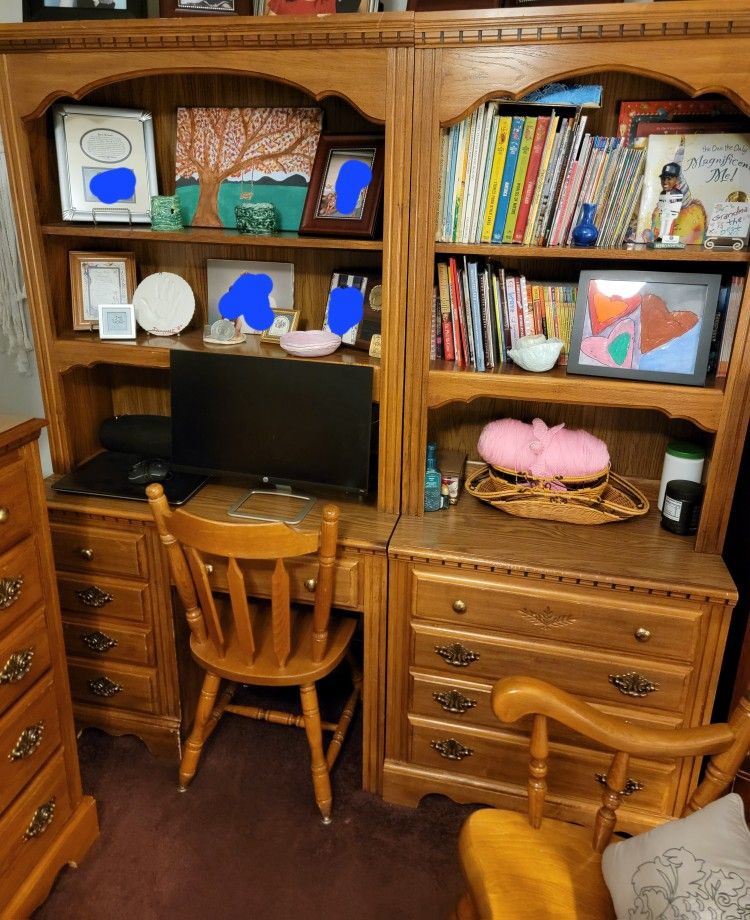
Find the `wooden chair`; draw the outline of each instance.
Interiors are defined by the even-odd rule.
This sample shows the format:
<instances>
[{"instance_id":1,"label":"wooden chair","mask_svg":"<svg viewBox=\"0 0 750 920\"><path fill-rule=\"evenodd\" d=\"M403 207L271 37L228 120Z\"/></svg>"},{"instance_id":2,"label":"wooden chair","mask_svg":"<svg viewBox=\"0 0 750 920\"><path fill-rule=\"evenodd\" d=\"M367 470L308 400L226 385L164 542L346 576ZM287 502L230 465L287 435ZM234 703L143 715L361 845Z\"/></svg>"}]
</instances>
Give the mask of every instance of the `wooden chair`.
<instances>
[{"instance_id":1,"label":"wooden chair","mask_svg":"<svg viewBox=\"0 0 750 920\"><path fill-rule=\"evenodd\" d=\"M205 673L192 731L187 741L179 770L180 791L184 791L194 776L202 749L224 712L305 729L310 750L315 800L326 824L331 823L332 797L330 774L352 720L361 689L361 675L350 656L354 687L337 724L321 723L315 682L331 672L347 654L357 621L349 616L330 617L338 530L339 510L335 505L324 506L320 532L301 533L283 523L235 523L210 521L181 510L170 510L161 485L154 483L145 489L162 543L166 548L174 581L191 631L191 653ZM230 703L238 684L299 686L302 715ZM289 576L284 559L318 552L319 566L313 609L291 609ZM271 582L271 602L249 601L242 562L276 559ZM214 591L211 582L224 562L228 594ZM322 730L334 731L326 752L323 746ZM221 680L228 681L219 697Z\"/></svg>"},{"instance_id":2,"label":"wooden chair","mask_svg":"<svg viewBox=\"0 0 750 920\"><path fill-rule=\"evenodd\" d=\"M482 809L473 813L463 825L459 838L459 856L467 888L456 909L453 920L576 920L607 920L616 916L601 871L601 854L612 839L621 793L626 784L629 756L664 759L712 754L703 779L694 792L683 814L689 814L719 797L726 791L750 746L750 694L743 696L728 723L685 729L645 729L606 714L543 681L521 677L508 677L495 684L492 694L492 710L501 721L512 722L529 715L534 716L530 740L528 792L528 816L499 809ZM547 719L554 719L614 752L592 834L590 829L547 818L542 822L549 751Z\"/></svg>"}]
</instances>

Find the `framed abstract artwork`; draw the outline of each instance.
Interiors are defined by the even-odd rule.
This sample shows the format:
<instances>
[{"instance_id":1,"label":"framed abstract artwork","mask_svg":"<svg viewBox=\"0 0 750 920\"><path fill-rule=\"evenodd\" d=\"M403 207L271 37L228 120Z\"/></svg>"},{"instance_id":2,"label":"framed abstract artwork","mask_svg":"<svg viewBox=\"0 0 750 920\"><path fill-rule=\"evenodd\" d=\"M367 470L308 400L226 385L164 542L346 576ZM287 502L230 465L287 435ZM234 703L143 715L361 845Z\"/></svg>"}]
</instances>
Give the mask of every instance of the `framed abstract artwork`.
<instances>
[{"instance_id":1,"label":"framed abstract artwork","mask_svg":"<svg viewBox=\"0 0 750 920\"><path fill-rule=\"evenodd\" d=\"M706 274L648 271L592 271L581 271L567 367L567 373L702 386L705 380L714 319L718 303L721 278L720 274Z\"/></svg>"}]
</instances>

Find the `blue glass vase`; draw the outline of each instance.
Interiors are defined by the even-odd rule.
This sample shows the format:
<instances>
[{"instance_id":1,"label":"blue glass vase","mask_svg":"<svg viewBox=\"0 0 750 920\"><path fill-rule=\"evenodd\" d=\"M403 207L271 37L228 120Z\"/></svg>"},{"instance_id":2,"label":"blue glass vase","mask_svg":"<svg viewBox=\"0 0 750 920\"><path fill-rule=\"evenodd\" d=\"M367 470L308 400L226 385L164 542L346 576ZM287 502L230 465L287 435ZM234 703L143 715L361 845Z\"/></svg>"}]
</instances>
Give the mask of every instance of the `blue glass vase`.
<instances>
[{"instance_id":1,"label":"blue glass vase","mask_svg":"<svg viewBox=\"0 0 750 920\"><path fill-rule=\"evenodd\" d=\"M596 210L596 204L588 203L583 203L582 208L583 214L580 222L573 230L572 235L573 241L576 246L592 246L596 242L599 232L594 223L594 217Z\"/></svg>"}]
</instances>

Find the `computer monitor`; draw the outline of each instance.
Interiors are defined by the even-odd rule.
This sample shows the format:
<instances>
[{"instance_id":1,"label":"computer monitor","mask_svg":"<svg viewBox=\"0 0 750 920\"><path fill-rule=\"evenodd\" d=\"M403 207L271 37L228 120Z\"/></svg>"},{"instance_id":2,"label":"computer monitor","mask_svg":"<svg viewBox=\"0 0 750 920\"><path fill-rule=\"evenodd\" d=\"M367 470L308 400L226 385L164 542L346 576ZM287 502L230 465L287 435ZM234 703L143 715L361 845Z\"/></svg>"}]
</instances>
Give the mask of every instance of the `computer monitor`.
<instances>
[{"instance_id":1,"label":"computer monitor","mask_svg":"<svg viewBox=\"0 0 750 920\"><path fill-rule=\"evenodd\" d=\"M172 350L170 359L171 377L172 461L176 466L210 474L228 474L252 477L260 485L299 490L331 489L364 496L370 487L373 412L371 367L300 360L291 358L253 358L249 356Z\"/></svg>"}]
</instances>

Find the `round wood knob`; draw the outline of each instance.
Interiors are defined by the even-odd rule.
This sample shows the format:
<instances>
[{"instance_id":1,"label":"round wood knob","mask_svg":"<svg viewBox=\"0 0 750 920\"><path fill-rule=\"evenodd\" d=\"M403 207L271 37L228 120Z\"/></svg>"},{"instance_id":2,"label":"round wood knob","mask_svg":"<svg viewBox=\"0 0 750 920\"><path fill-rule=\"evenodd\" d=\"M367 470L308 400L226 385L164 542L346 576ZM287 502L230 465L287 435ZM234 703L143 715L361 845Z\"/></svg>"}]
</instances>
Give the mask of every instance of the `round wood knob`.
<instances>
[{"instance_id":1,"label":"round wood knob","mask_svg":"<svg viewBox=\"0 0 750 920\"><path fill-rule=\"evenodd\" d=\"M638 627L635 631L634 635L637 640L641 642L647 642L651 637L651 631L643 627Z\"/></svg>"},{"instance_id":2,"label":"round wood knob","mask_svg":"<svg viewBox=\"0 0 750 920\"><path fill-rule=\"evenodd\" d=\"M316 588L317 584L317 580L314 578L310 578L304 581L304 585L306 589L310 592L314 592Z\"/></svg>"},{"instance_id":3,"label":"round wood knob","mask_svg":"<svg viewBox=\"0 0 750 920\"><path fill-rule=\"evenodd\" d=\"M6 507L0 507L0 524L6 523L10 516L10 510Z\"/></svg>"},{"instance_id":4,"label":"round wood knob","mask_svg":"<svg viewBox=\"0 0 750 920\"><path fill-rule=\"evenodd\" d=\"M456 599L452 604L452 609L457 613L461 614L466 612L466 603L460 599Z\"/></svg>"},{"instance_id":5,"label":"round wood knob","mask_svg":"<svg viewBox=\"0 0 750 920\"><path fill-rule=\"evenodd\" d=\"M79 550L80 556L84 559L88 561L92 560L94 555L93 550L89 548L83 548Z\"/></svg>"}]
</instances>

